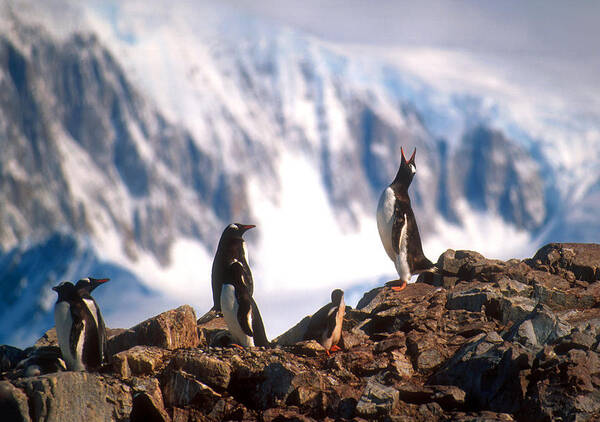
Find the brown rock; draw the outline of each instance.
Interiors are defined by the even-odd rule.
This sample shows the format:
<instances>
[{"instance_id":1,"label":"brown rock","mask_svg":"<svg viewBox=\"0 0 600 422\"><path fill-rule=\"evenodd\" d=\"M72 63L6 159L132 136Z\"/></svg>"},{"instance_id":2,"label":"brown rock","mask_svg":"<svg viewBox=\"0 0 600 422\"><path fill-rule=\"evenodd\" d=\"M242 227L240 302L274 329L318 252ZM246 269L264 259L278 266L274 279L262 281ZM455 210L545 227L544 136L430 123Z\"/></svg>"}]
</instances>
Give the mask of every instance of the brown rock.
<instances>
[{"instance_id":1,"label":"brown rock","mask_svg":"<svg viewBox=\"0 0 600 422\"><path fill-rule=\"evenodd\" d=\"M176 353L171 361L171 365L176 369L180 369L193 376L200 381L219 391L225 390L228 388L231 377L231 366L226 362L217 358L206 354L200 350L195 349L193 350L181 350Z\"/></svg>"},{"instance_id":2,"label":"brown rock","mask_svg":"<svg viewBox=\"0 0 600 422\"><path fill-rule=\"evenodd\" d=\"M536 253L530 263L535 267L541 269L546 269L554 274L562 275L562 270L568 271L572 272L575 279L592 282L600 279L600 244L555 243L551 243L543 247Z\"/></svg>"},{"instance_id":3,"label":"brown rock","mask_svg":"<svg viewBox=\"0 0 600 422\"><path fill-rule=\"evenodd\" d=\"M206 385L197 380L193 376L181 371L167 371L161 378L161 389L163 393L164 400L167 407L181 407L193 405L199 409L209 412L222 396Z\"/></svg>"},{"instance_id":4,"label":"brown rock","mask_svg":"<svg viewBox=\"0 0 600 422\"><path fill-rule=\"evenodd\" d=\"M169 351L155 346L136 346L116 354L112 357L113 367L116 372L123 378L128 378L134 375L149 375L155 373L159 368L163 366L165 360L169 354Z\"/></svg>"},{"instance_id":5,"label":"brown rock","mask_svg":"<svg viewBox=\"0 0 600 422\"><path fill-rule=\"evenodd\" d=\"M151 395L145 392L135 394L132 401L132 410L130 416L130 422L170 422L171 420L161 403L157 403Z\"/></svg>"},{"instance_id":6,"label":"brown rock","mask_svg":"<svg viewBox=\"0 0 600 422\"><path fill-rule=\"evenodd\" d=\"M399 398L399 391L393 388L386 386L371 378L367 383L361 397L356 406L356 413L360 416L370 419L374 419L390 413L398 404Z\"/></svg>"},{"instance_id":7,"label":"brown rock","mask_svg":"<svg viewBox=\"0 0 600 422\"><path fill-rule=\"evenodd\" d=\"M19 380L14 384L26 392L30 402L30 414L34 421L42 420L50 422L95 420L123 420L130 416L132 402L130 388L115 378L84 372L61 372L53 374Z\"/></svg>"},{"instance_id":8,"label":"brown rock","mask_svg":"<svg viewBox=\"0 0 600 422\"><path fill-rule=\"evenodd\" d=\"M40 339L39 338L33 346L37 348L45 346L58 346L58 342L57 337L56 330L54 327L49 330L45 332L43 336Z\"/></svg>"},{"instance_id":9,"label":"brown rock","mask_svg":"<svg viewBox=\"0 0 600 422\"><path fill-rule=\"evenodd\" d=\"M308 340L306 341L300 341L295 344L292 348L292 350L295 354L303 356L309 356L316 357L314 356L324 355L326 352L325 348L319 343L315 340Z\"/></svg>"},{"instance_id":10,"label":"brown rock","mask_svg":"<svg viewBox=\"0 0 600 422\"><path fill-rule=\"evenodd\" d=\"M31 422L28 403L28 398L24 392L17 388L7 381L0 381L0 415L2 415L2 419L7 421L22 422Z\"/></svg>"},{"instance_id":11,"label":"brown rock","mask_svg":"<svg viewBox=\"0 0 600 422\"><path fill-rule=\"evenodd\" d=\"M155 346L171 350L179 348L193 347L197 346L199 342L194 311L189 305L185 305L173 310L167 311L145 321L120 334L113 337L108 340L108 347L111 355L138 345Z\"/></svg>"}]
</instances>

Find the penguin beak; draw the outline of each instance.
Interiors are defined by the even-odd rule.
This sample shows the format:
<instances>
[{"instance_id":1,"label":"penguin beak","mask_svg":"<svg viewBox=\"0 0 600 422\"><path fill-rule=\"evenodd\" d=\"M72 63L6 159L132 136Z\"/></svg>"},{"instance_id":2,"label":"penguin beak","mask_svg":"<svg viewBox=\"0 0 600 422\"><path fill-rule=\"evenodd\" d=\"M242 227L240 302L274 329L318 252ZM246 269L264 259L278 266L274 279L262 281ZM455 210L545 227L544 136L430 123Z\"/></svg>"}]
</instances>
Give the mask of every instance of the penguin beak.
<instances>
[{"instance_id":1,"label":"penguin beak","mask_svg":"<svg viewBox=\"0 0 600 422\"><path fill-rule=\"evenodd\" d=\"M107 279L95 279L90 277L91 289L92 290L93 290L101 284L106 282L110 280L111 279L105 278Z\"/></svg>"},{"instance_id":2,"label":"penguin beak","mask_svg":"<svg viewBox=\"0 0 600 422\"><path fill-rule=\"evenodd\" d=\"M239 226L243 231L247 231L248 230L256 227L256 225L239 225Z\"/></svg>"},{"instance_id":3,"label":"penguin beak","mask_svg":"<svg viewBox=\"0 0 600 422\"><path fill-rule=\"evenodd\" d=\"M52 290L56 291L57 293L58 291L58 286L54 286L53 288L52 286Z\"/></svg>"}]
</instances>

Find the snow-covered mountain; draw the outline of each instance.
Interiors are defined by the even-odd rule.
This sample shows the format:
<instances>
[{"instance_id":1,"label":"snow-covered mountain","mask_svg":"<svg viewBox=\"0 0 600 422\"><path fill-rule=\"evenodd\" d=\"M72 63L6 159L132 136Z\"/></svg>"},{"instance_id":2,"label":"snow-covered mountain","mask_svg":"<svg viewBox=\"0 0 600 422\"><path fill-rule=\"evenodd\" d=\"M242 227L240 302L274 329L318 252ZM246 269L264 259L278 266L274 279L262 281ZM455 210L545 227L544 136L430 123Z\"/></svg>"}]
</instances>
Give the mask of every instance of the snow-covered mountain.
<instances>
[{"instance_id":1,"label":"snow-covered mountain","mask_svg":"<svg viewBox=\"0 0 600 422\"><path fill-rule=\"evenodd\" d=\"M549 240L594 241L600 233L596 210L600 188L598 131L582 129L578 121L558 127L543 109L535 126L491 94L443 90L410 69L335 46L224 7L158 1L152 9L143 2L76 2L53 0L46 5L6 2L1 4L0 33L0 257L1 290L0 341L24 344L51 325L52 284L98 271L114 280L98 292L108 325L128 324L181 300L193 304L200 313L210 308L210 268L212 255L222 228L231 221L254 222L259 228L248 236L251 263L257 280L256 300L261 305L269 334L274 336L327 299L332 288L358 289L393 274L393 267L380 247L373 212L380 191L393 178L399 162L401 145L409 152L416 146L418 174L411 190L427 253L433 261L446 247L471 248L496 257L530 255L537 245Z\"/></svg>"}]
</instances>

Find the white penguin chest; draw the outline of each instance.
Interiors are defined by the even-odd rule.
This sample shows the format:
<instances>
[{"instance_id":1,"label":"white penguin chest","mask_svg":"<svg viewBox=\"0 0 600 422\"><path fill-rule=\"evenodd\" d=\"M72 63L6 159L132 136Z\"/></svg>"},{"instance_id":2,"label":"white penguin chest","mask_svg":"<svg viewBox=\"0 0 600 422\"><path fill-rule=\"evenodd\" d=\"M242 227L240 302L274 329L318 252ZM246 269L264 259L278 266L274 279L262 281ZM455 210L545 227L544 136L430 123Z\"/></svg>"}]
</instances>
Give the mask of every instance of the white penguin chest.
<instances>
[{"instance_id":1,"label":"white penguin chest","mask_svg":"<svg viewBox=\"0 0 600 422\"><path fill-rule=\"evenodd\" d=\"M335 327L330 338L327 337L327 333L324 334L322 344L326 349L330 349L334 345L338 343L341 337L342 330L343 324L343 320L345 312L345 303L343 297L337 311ZM331 311L332 312L336 311L334 307Z\"/></svg>"},{"instance_id":2,"label":"white penguin chest","mask_svg":"<svg viewBox=\"0 0 600 422\"><path fill-rule=\"evenodd\" d=\"M82 359L83 353L84 332L86 328L84 319L83 323L83 327L75 345L71 345L71 332L74 328L69 304L63 301L55 304L55 321L58 343L67 366L71 370L80 371L85 370Z\"/></svg>"},{"instance_id":3,"label":"white penguin chest","mask_svg":"<svg viewBox=\"0 0 600 422\"><path fill-rule=\"evenodd\" d=\"M377 223L378 229L382 243L386 252L392 261L396 261L396 254L392 242L392 232L394 217L395 203L396 199L393 190L388 186L382 193L379 200L377 211Z\"/></svg>"},{"instance_id":4,"label":"white penguin chest","mask_svg":"<svg viewBox=\"0 0 600 422\"><path fill-rule=\"evenodd\" d=\"M221 291L221 309L229 330L236 342L240 345L246 347L253 347L254 343L253 338L247 335L242 329L237 317L239 306L236 299L234 286L230 284L224 284ZM249 327L252 327L252 323L251 312L248 316L248 323Z\"/></svg>"},{"instance_id":5,"label":"white penguin chest","mask_svg":"<svg viewBox=\"0 0 600 422\"><path fill-rule=\"evenodd\" d=\"M391 187L387 187L383 192L378 203L377 216L377 224L381 240L385 250L389 257L394 263L400 279L408 281L411 275L407 257L407 247L408 243L407 228L408 223L405 215L401 216L395 216L395 205L396 197ZM394 222L397 217L403 218L404 222L398 239L394 239L392 235ZM394 243L398 241L398 253L395 252Z\"/></svg>"}]
</instances>

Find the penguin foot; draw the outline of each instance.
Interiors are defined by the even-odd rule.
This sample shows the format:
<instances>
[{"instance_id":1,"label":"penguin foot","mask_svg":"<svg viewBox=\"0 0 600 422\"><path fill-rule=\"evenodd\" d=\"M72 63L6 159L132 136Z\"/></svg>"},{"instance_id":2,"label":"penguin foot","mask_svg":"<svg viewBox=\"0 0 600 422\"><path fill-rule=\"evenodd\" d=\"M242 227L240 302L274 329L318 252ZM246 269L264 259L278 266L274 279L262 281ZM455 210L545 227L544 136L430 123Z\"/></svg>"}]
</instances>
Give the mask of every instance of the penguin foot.
<instances>
[{"instance_id":1,"label":"penguin foot","mask_svg":"<svg viewBox=\"0 0 600 422\"><path fill-rule=\"evenodd\" d=\"M386 288L387 287L391 287L393 291L399 292L405 289L407 285L407 282L402 280L395 280L385 283Z\"/></svg>"},{"instance_id":2,"label":"penguin foot","mask_svg":"<svg viewBox=\"0 0 600 422\"><path fill-rule=\"evenodd\" d=\"M327 349L326 348L326 352L327 356L331 356L331 354L342 350L339 346L335 345L334 345Z\"/></svg>"}]
</instances>

